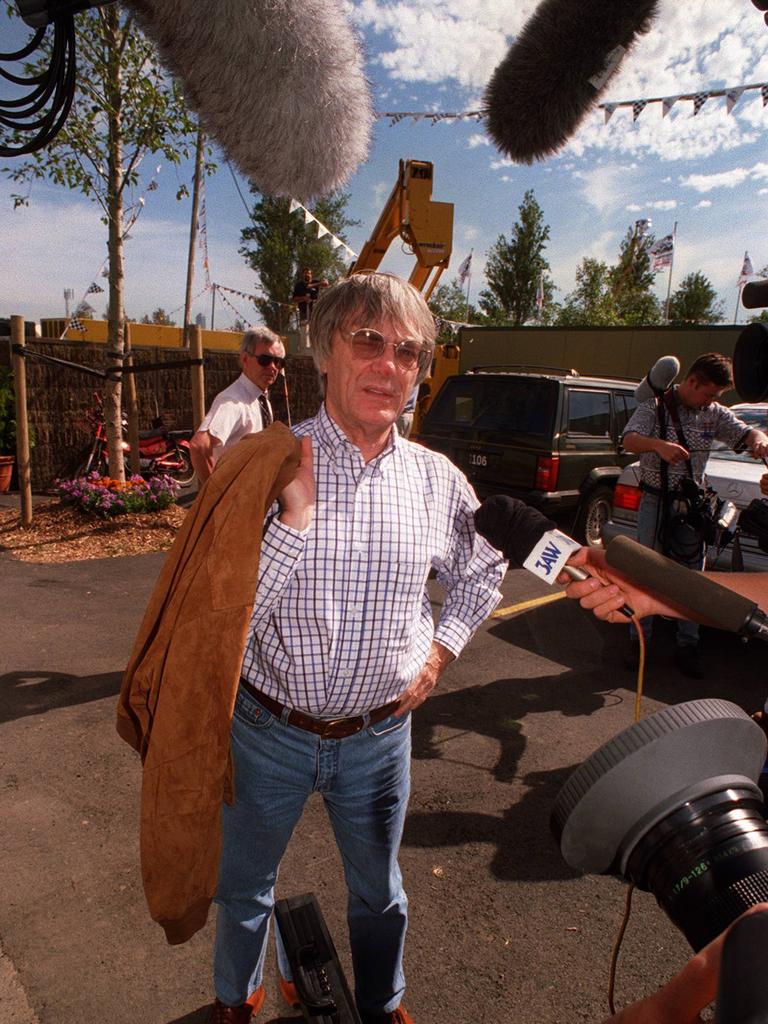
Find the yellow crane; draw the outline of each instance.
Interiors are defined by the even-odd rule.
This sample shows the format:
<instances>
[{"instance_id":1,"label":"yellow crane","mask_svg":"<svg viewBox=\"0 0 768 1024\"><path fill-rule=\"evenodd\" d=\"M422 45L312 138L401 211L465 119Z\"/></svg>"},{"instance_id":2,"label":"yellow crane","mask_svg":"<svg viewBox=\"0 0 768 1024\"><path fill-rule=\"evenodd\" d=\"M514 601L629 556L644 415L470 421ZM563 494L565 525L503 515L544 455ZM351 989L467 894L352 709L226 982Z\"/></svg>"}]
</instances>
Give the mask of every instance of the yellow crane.
<instances>
[{"instance_id":1,"label":"yellow crane","mask_svg":"<svg viewBox=\"0 0 768 1024\"><path fill-rule=\"evenodd\" d=\"M443 271L448 265L452 251L453 219L453 203L432 201L433 166L430 161L400 160L398 179L368 240L348 273L378 269L392 242L398 236L410 247L417 260L408 281L429 297Z\"/></svg>"}]
</instances>

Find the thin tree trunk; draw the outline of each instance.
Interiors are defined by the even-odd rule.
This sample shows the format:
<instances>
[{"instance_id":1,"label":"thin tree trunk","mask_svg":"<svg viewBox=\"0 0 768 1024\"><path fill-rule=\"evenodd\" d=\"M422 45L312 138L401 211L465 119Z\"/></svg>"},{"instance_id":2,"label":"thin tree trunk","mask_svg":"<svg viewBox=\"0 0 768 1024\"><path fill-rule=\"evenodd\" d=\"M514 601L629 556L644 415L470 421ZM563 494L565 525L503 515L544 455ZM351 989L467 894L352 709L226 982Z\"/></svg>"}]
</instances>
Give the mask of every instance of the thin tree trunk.
<instances>
[{"instance_id":1,"label":"thin tree trunk","mask_svg":"<svg viewBox=\"0 0 768 1024\"><path fill-rule=\"evenodd\" d=\"M109 145L108 156L108 191L107 198L108 218L109 286L108 365L122 367L124 350L123 326L124 318L124 281L122 168L123 150L121 115L121 71L119 55L120 35L118 7L107 7L104 12L107 47L109 53L107 83ZM125 472L122 444L121 376L105 383L104 412L108 446L109 470L111 478L125 481Z\"/></svg>"}]
</instances>

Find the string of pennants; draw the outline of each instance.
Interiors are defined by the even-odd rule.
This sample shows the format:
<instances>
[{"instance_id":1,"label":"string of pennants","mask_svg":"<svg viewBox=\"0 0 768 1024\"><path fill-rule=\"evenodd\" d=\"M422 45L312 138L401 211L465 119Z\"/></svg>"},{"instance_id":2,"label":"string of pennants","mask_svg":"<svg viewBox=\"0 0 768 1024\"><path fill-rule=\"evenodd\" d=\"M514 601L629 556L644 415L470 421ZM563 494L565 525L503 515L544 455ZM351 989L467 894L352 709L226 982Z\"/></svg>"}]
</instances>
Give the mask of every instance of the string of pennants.
<instances>
[{"instance_id":1,"label":"string of pennants","mask_svg":"<svg viewBox=\"0 0 768 1024\"><path fill-rule=\"evenodd\" d=\"M454 321L435 315L434 318L439 333L445 330L449 330L454 337L462 327L469 328L477 325L475 325L460 321Z\"/></svg>"},{"instance_id":2,"label":"string of pennants","mask_svg":"<svg viewBox=\"0 0 768 1024\"><path fill-rule=\"evenodd\" d=\"M312 223L317 224L317 235L319 239L326 236L334 249L343 248L348 258L355 259L358 254L352 249L341 239L336 236L312 214L309 210L296 200L291 197L289 205L289 213L293 213L301 209L304 219L305 225Z\"/></svg>"},{"instance_id":3,"label":"string of pennants","mask_svg":"<svg viewBox=\"0 0 768 1024\"><path fill-rule=\"evenodd\" d=\"M726 97L726 111L730 114L745 92L760 90L763 107L768 106L768 83L754 83L714 89L697 91L673 95L604 102L597 105L604 113L604 121L606 125L618 108L631 108L635 122L648 104L662 103L662 117L666 116L678 101L692 101L694 116L698 114L708 99ZM375 118L389 121L390 126L395 125L404 120L409 119L415 122L427 119L433 125L438 123L465 120L483 121L486 115L481 109L457 112L399 111L376 111Z\"/></svg>"},{"instance_id":4,"label":"string of pennants","mask_svg":"<svg viewBox=\"0 0 768 1024\"><path fill-rule=\"evenodd\" d=\"M615 111L620 108L631 108L634 122L648 105L658 103L662 104L662 117L666 116L678 101L691 101L693 105L693 116L697 115L707 100L713 98L726 97L726 110L729 115L745 92L760 90L763 108L768 104L768 83L756 83L709 90L705 90L662 97L654 97L622 101L605 102L598 105L604 112L604 123L607 124Z\"/></svg>"},{"instance_id":5,"label":"string of pennants","mask_svg":"<svg viewBox=\"0 0 768 1024\"><path fill-rule=\"evenodd\" d=\"M485 116L483 112L478 110L458 112L420 112L404 111L388 112L384 111L376 112L374 116L379 119L388 119L391 126L405 119L410 119L415 122L422 120L429 120L432 125L444 121L471 120L482 121Z\"/></svg>"}]
</instances>

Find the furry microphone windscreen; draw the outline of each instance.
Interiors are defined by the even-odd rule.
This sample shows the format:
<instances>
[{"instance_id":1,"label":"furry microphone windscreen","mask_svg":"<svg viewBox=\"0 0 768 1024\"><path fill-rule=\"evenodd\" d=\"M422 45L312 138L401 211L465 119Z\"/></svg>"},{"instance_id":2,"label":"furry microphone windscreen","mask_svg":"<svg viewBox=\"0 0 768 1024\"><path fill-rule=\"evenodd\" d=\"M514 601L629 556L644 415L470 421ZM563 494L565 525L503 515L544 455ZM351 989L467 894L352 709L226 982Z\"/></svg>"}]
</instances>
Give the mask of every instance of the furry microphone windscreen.
<instances>
[{"instance_id":1,"label":"furry microphone windscreen","mask_svg":"<svg viewBox=\"0 0 768 1024\"><path fill-rule=\"evenodd\" d=\"M162 62L181 80L189 106L198 113L202 126L235 165L261 191L305 200L339 189L368 153L373 121L373 109L358 40L337 0L223 0L212 3L195 0L126 0L148 36L157 46Z\"/></svg>"},{"instance_id":2,"label":"furry microphone windscreen","mask_svg":"<svg viewBox=\"0 0 768 1024\"><path fill-rule=\"evenodd\" d=\"M656 12L659 0L543 0L525 25L506 57L495 70L486 89L483 105L489 134L499 149L515 162L529 163L553 154L562 147L597 100L638 34L647 31Z\"/></svg>"}]
</instances>

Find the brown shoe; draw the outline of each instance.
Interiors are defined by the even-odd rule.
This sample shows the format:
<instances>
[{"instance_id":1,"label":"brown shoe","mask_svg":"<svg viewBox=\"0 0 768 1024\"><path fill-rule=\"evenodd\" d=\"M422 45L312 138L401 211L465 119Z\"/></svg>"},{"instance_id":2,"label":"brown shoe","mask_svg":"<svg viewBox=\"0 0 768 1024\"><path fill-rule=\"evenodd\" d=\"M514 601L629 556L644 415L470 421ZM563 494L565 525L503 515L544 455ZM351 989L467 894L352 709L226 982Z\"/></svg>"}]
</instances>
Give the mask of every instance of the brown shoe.
<instances>
[{"instance_id":1,"label":"brown shoe","mask_svg":"<svg viewBox=\"0 0 768 1024\"><path fill-rule=\"evenodd\" d=\"M389 1013L385 1013L371 1014L361 1013L362 1024L413 1024L413 1020L403 1006L401 1005L393 1011Z\"/></svg>"},{"instance_id":2,"label":"brown shoe","mask_svg":"<svg viewBox=\"0 0 768 1024\"><path fill-rule=\"evenodd\" d=\"M285 979L281 976L279 979L279 986L282 997L285 1003L290 1007L295 1009L301 1005L297 990L294 983Z\"/></svg>"},{"instance_id":3,"label":"brown shoe","mask_svg":"<svg viewBox=\"0 0 768 1024\"><path fill-rule=\"evenodd\" d=\"M246 1002L237 1006L228 1006L215 999L209 1019L210 1024L248 1024L256 1013L260 1010L265 998L265 990L262 984L253 992Z\"/></svg>"}]
</instances>

